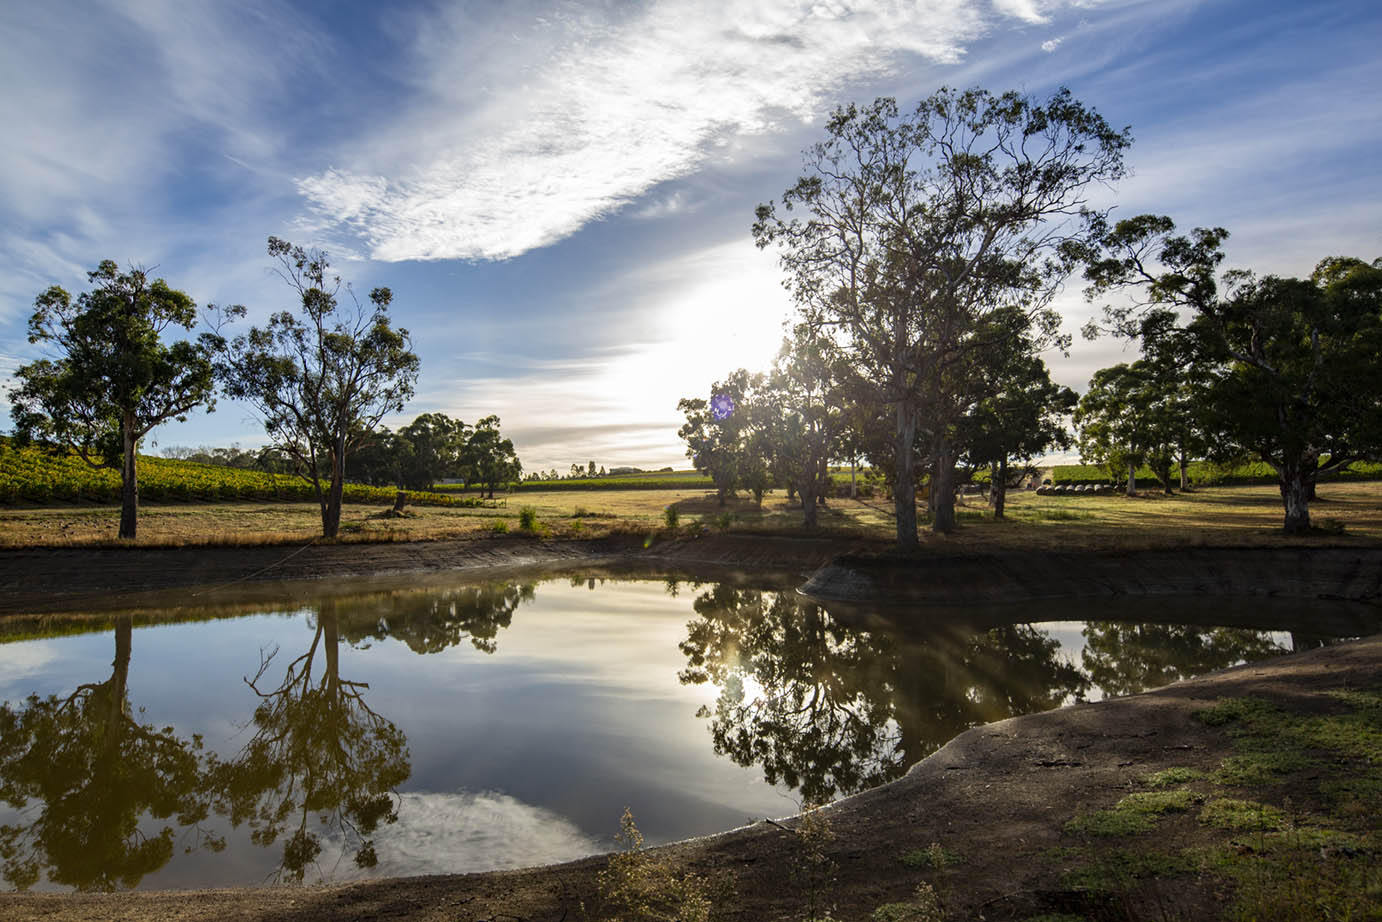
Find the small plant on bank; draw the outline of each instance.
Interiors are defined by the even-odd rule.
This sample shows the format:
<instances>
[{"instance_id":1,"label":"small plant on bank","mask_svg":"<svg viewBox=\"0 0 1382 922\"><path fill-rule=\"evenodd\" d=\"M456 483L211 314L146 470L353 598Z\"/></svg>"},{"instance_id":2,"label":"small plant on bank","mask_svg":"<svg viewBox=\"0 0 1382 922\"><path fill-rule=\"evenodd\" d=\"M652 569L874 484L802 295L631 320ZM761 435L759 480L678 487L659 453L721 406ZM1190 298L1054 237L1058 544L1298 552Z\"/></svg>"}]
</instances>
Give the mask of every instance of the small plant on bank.
<instances>
[{"instance_id":1,"label":"small plant on bank","mask_svg":"<svg viewBox=\"0 0 1382 922\"><path fill-rule=\"evenodd\" d=\"M924 882L919 884L913 898L909 901L883 904L875 909L870 918L871 922L943 922L944 914L939 898L931 885Z\"/></svg>"},{"instance_id":2,"label":"small plant on bank","mask_svg":"<svg viewBox=\"0 0 1382 922\"><path fill-rule=\"evenodd\" d=\"M508 525L506 521L502 519L494 519L489 526L490 531L497 534L503 534L508 532Z\"/></svg>"},{"instance_id":3,"label":"small plant on bank","mask_svg":"<svg viewBox=\"0 0 1382 922\"><path fill-rule=\"evenodd\" d=\"M674 503L664 508L664 523L669 529L676 530L679 524L679 511Z\"/></svg>"},{"instance_id":4,"label":"small plant on bank","mask_svg":"<svg viewBox=\"0 0 1382 922\"><path fill-rule=\"evenodd\" d=\"M630 808L626 808L620 820L620 832L614 837L621 849L612 855L606 868L597 875L598 907L593 918L618 922L713 922L721 907L732 903L732 888L721 881L690 873L676 874L668 864L649 855Z\"/></svg>"},{"instance_id":5,"label":"small plant on bank","mask_svg":"<svg viewBox=\"0 0 1382 922\"><path fill-rule=\"evenodd\" d=\"M957 853L944 848L938 843L933 842L926 848L913 850L900 855L899 859L904 866L914 869L922 869L926 868L938 870L961 863L964 859Z\"/></svg>"},{"instance_id":6,"label":"small plant on bank","mask_svg":"<svg viewBox=\"0 0 1382 922\"><path fill-rule=\"evenodd\" d=\"M835 907L832 899L838 866L827 852L836 837L829 820L820 806L807 805L803 811L794 832L797 849L791 863L791 874L801 894L803 906L803 922L818 922L829 919Z\"/></svg>"},{"instance_id":7,"label":"small plant on bank","mask_svg":"<svg viewBox=\"0 0 1382 922\"><path fill-rule=\"evenodd\" d=\"M723 511L714 516L711 521L714 527L723 532L728 531L734 521L734 514L728 511Z\"/></svg>"},{"instance_id":8,"label":"small plant on bank","mask_svg":"<svg viewBox=\"0 0 1382 922\"><path fill-rule=\"evenodd\" d=\"M536 508L529 506L525 506L520 509L519 518L519 528L525 532L532 533L536 531L538 526Z\"/></svg>"}]
</instances>

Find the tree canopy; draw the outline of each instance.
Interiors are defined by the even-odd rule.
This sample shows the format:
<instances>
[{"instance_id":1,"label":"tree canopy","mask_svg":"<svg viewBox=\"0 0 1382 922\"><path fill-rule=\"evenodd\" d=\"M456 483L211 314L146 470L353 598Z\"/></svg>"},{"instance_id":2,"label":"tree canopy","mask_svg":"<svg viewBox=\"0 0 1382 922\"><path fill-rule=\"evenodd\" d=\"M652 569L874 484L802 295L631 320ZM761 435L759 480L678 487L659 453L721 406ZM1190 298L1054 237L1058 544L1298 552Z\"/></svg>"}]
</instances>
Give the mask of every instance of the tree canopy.
<instances>
[{"instance_id":1,"label":"tree canopy","mask_svg":"<svg viewBox=\"0 0 1382 922\"><path fill-rule=\"evenodd\" d=\"M759 247L778 246L790 290L805 321L836 336L858 379L893 419L897 540L904 548L916 547L915 485L918 475L914 446L919 429L930 444L936 505L933 528L944 533L954 527L952 480L956 451L953 428L964 409L950 385L949 369L972 351L989 347L987 318L995 311L1017 309L1029 320L1037 349L1059 341L1058 318L1048 304L1074 263L1075 248L1098 223L1086 200L1089 186L1120 178L1129 137L1062 89L1044 101L1017 94L942 89L905 114L892 99L838 109L826 125L827 138L806 152L806 172L780 201L759 206L753 232Z\"/></svg>"},{"instance_id":2,"label":"tree canopy","mask_svg":"<svg viewBox=\"0 0 1382 922\"><path fill-rule=\"evenodd\" d=\"M323 536L334 537L338 534L347 455L379 424L385 414L400 411L413 394L420 364L406 329L391 327L387 312L393 298L389 288L377 287L370 292L368 309L360 303L348 285L343 289L353 306L341 306L341 279L331 273L328 254L269 237L268 251L278 262L280 275L298 294L300 314L284 311L272 314L267 323L227 341L218 330L203 337L216 356L216 374L228 396L246 401L257 410L270 441L294 460L297 473L313 485L320 506ZM246 315L243 306L226 310L225 319Z\"/></svg>"},{"instance_id":3,"label":"tree canopy","mask_svg":"<svg viewBox=\"0 0 1382 922\"><path fill-rule=\"evenodd\" d=\"M1104 228L1087 255L1090 298L1116 292L1133 292L1134 300L1105 307L1105 322L1117 332L1153 343L1169 337L1183 338L1208 370L1201 402L1206 444L1220 455L1255 455L1277 471L1284 508L1284 531L1295 534L1310 529L1309 500L1318 477L1358 461L1382 458L1382 261L1332 256L1321 261L1309 279L1262 277L1241 269L1218 276L1227 230L1198 228L1188 235L1176 235L1174 222L1165 216L1141 215Z\"/></svg>"},{"instance_id":4,"label":"tree canopy","mask_svg":"<svg viewBox=\"0 0 1382 922\"><path fill-rule=\"evenodd\" d=\"M197 316L192 298L138 267L122 272L114 261L106 260L87 275L93 288L74 299L65 289L54 285L38 296L29 324L29 342L50 345L56 355L18 367L9 397L17 436L47 441L76 451L89 465L119 469L123 480L119 538L136 538L138 501L137 454L140 442L154 427L169 420L183 420L194 407L212 404L212 367L204 344L183 340L164 344L162 335L172 327L192 328Z\"/></svg>"}]
</instances>

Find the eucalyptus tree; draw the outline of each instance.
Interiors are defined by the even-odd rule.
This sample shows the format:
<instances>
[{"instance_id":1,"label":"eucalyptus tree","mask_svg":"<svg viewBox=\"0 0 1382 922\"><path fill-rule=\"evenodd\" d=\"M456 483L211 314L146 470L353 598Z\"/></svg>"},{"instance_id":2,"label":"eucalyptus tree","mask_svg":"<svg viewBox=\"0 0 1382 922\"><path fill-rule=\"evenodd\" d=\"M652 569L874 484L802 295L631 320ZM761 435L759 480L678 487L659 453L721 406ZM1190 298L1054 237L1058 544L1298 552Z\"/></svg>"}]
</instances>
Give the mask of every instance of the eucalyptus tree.
<instances>
[{"instance_id":1,"label":"eucalyptus tree","mask_svg":"<svg viewBox=\"0 0 1382 922\"><path fill-rule=\"evenodd\" d=\"M738 369L712 386L710 398L681 398L676 408L685 415L685 421L677 435L687 443L687 454L696 470L706 474L714 481L719 505L724 506L728 497L741 487L753 490L760 499L768 484L769 462L766 443L761 437L762 416L756 410L766 383L762 375Z\"/></svg>"},{"instance_id":2,"label":"eucalyptus tree","mask_svg":"<svg viewBox=\"0 0 1382 922\"><path fill-rule=\"evenodd\" d=\"M892 98L838 109L827 124L827 139L805 152L806 173L781 198L783 212L804 211L803 218L779 213L777 202L758 206L753 232L759 247L778 246L789 287L805 321L837 337L860 378L893 419L897 540L905 549L917 546L914 440L923 426L940 480L932 486L939 500L932 528L941 533L953 530L953 425L960 410L945 384L947 369L970 352L991 345L979 332L990 313L1016 307L1028 317L1037 349L1058 341L1058 318L1049 303L1073 264L1070 255L1099 222L1087 202L1089 187L1119 178L1130 138L1062 89L1043 101L1011 92L942 89L904 115Z\"/></svg>"},{"instance_id":3,"label":"eucalyptus tree","mask_svg":"<svg viewBox=\"0 0 1382 922\"><path fill-rule=\"evenodd\" d=\"M1077 396L1069 388L1053 383L1043 359L1020 349L1014 351L1007 360L996 363L984 377L989 383L989 392L975 401L960 424L960 441L969 463L975 466L988 466L990 475L990 501L996 518L1004 518L1007 491L1010 485L1010 464L1020 465L1055 448L1066 449L1073 443L1064 423L1076 406Z\"/></svg>"},{"instance_id":4,"label":"eucalyptus tree","mask_svg":"<svg viewBox=\"0 0 1382 922\"><path fill-rule=\"evenodd\" d=\"M1217 276L1228 232L1222 228L1197 228L1189 235L1175 235L1175 224L1165 216L1141 215L1110 226L1086 255L1089 296L1133 292L1133 300L1105 307L1105 322L1121 334L1144 337L1150 325L1177 326L1195 346L1210 371L1203 390L1204 424L1210 455L1255 455L1276 470L1284 509L1284 531L1294 535L1310 529L1309 501L1319 478L1358 461L1382 457L1382 258L1369 263L1349 256L1322 259L1308 279L1259 276L1240 269Z\"/></svg>"},{"instance_id":5,"label":"eucalyptus tree","mask_svg":"<svg viewBox=\"0 0 1382 922\"><path fill-rule=\"evenodd\" d=\"M1136 470L1146 464L1166 491L1171 493L1170 470L1175 460L1178 429L1176 425L1175 383L1163 377L1155 366L1143 359L1130 364L1123 363L1096 371L1086 394L1081 397L1074 413L1081 456L1087 463L1104 464L1114 478L1126 473L1126 495L1134 496Z\"/></svg>"},{"instance_id":6,"label":"eucalyptus tree","mask_svg":"<svg viewBox=\"0 0 1382 922\"><path fill-rule=\"evenodd\" d=\"M805 527L815 527L819 500L827 496L832 483L828 462L843 453L844 420L841 388L831 344L807 327L798 327L793 338L784 342L773 368L767 377L760 409L761 427L774 481L788 488L800 498Z\"/></svg>"},{"instance_id":7,"label":"eucalyptus tree","mask_svg":"<svg viewBox=\"0 0 1382 922\"><path fill-rule=\"evenodd\" d=\"M511 440L503 437L500 431L500 418L494 414L480 419L467 435L463 431L457 432L457 437L466 437L457 460L464 472L466 481L479 483L488 490L488 495L491 499L497 486L519 480L522 474L522 465Z\"/></svg>"},{"instance_id":8,"label":"eucalyptus tree","mask_svg":"<svg viewBox=\"0 0 1382 922\"><path fill-rule=\"evenodd\" d=\"M272 314L267 324L227 341L218 330L203 335L203 342L216 353L216 373L227 395L254 406L272 443L294 460L296 473L313 486L320 510L323 537L334 538L339 531L347 455L391 412L399 412L413 393L420 366L407 330L391 326L388 313L393 293L384 286L371 290L368 307L362 305L348 285L343 288L352 305L341 305L342 280L331 272L327 253L298 247L276 237L268 237L268 253L278 261L278 273L297 293L301 314L284 311ZM245 316L245 308L238 306L222 311L222 320Z\"/></svg>"},{"instance_id":9,"label":"eucalyptus tree","mask_svg":"<svg viewBox=\"0 0 1382 922\"><path fill-rule=\"evenodd\" d=\"M186 293L171 288L162 278L150 279L147 271L136 267L121 273L116 263L107 259L86 275L93 288L74 299L64 288L54 285L38 296L28 327L30 343L51 345L56 355L18 367L9 397L16 433L23 439L35 438L73 450L90 466L120 469L122 482L119 538L136 538L138 501L137 454L142 438L168 419L184 420L189 412L202 404L212 405L212 366L203 344L184 340L165 344L161 336L172 327L191 328L196 319L196 305Z\"/></svg>"}]
</instances>

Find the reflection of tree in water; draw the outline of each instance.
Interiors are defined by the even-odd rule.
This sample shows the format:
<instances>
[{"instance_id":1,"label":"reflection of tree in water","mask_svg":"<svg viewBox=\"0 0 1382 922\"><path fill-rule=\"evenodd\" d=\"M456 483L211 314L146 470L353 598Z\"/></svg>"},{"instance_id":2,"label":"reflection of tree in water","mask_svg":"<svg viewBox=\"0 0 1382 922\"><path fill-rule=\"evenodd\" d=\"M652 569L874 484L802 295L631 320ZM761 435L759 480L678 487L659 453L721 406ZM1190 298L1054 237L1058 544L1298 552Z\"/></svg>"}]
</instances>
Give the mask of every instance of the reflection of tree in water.
<instances>
[{"instance_id":1,"label":"reflection of tree in water","mask_svg":"<svg viewBox=\"0 0 1382 922\"><path fill-rule=\"evenodd\" d=\"M378 862L371 836L381 824L397 821L394 789L411 775L406 737L394 724L369 709L362 695L368 684L342 679L339 668L340 623L335 603L327 601L319 609L314 637L308 650L288 664L282 680L275 688L264 687L276 651L265 657L255 678L247 681L262 700L252 717L255 735L234 760L216 768L221 809L236 827L248 822L254 843L268 847L280 839L284 842L279 876L300 881L322 850L320 834L311 827L312 818L341 835L357 866L370 867Z\"/></svg>"},{"instance_id":2,"label":"reflection of tree in water","mask_svg":"<svg viewBox=\"0 0 1382 922\"><path fill-rule=\"evenodd\" d=\"M37 882L45 865L50 881L84 890L131 888L169 861L175 849L175 830L168 824L152 835L138 828L142 814L194 829L189 850L202 845L218 851L225 842L205 835L197 826L208 814L201 739L180 739L169 726L161 729L138 721L129 704L127 687L132 645L132 618L117 620L112 677L103 682L83 685L66 698L30 696L20 708L0 704L0 799L37 817L26 823L0 826L0 857L6 882L21 890Z\"/></svg>"},{"instance_id":3,"label":"reflection of tree in water","mask_svg":"<svg viewBox=\"0 0 1382 922\"><path fill-rule=\"evenodd\" d=\"M897 778L906 768L972 725L1049 708L1088 687L1081 672L1058 656L1059 643L1028 624L979 631L961 626L940 626L924 638L904 640L885 632L847 626L814 604L796 602L790 593L767 593L721 585L699 596L693 606L700 618L688 624L688 638L680 645L689 662L680 679L685 683L713 682L721 690L713 709L707 708L715 750L742 765L762 764L766 780L799 790L804 800L819 802Z\"/></svg>"},{"instance_id":4,"label":"reflection of tree in water","mask_svg":"<svg viewBox=\"0 0 1382 922\"><path fill-rule=\"evenodd\" d=\"M1209 628L1193 625L1172 625L1113 622L1089 622L1083 632L1086 643L1082 661L1093 683L1107 695L1133 694L1206 672L1287 652L1272 640L1268 632L1231 628Z\"/></svg>"},{"instance_id":5,"label":"reflection of tree in water","mask_svg":"<svg viewBox=\"0 0 1382 922\"><path fill-rule=\"evenodd\" d=\"M439 652L467 640L477 649L487 653L496 652L498 631L508 627L519 604L533 601L535 589L532 584L495 583L422 592L413 591L389 593L341 601L339 614L342 638L355 645L369 640L398 639L418 654Z\"/></svg>"}]
</instances>

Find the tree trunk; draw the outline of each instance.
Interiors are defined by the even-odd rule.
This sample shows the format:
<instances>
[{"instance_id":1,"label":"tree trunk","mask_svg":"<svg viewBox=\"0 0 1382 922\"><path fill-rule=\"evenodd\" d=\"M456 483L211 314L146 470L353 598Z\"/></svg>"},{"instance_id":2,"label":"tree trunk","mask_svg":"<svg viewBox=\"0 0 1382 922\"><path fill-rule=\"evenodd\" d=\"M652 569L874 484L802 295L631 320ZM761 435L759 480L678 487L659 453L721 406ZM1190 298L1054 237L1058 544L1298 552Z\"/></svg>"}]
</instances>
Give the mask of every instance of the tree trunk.
<instances>
[{"instance_id":1,"label":"tree trunk","mask_svg":"<svg viewBox=\"0 0 1382 922\"><path fill-rule=\"evenodd\" d=\"M344 452L341 439L332 453L332 465L331 480L326 504L323 510L323 538L334 538L338 536L343 498L344 478Z\"/></svg>"},{"instance_id":2,"label":"tree trunk","mask_svg":"<svg viewBox=\"0 0 1382 922\"><path fill-rule=\"evenodd\" d=\"M1128 477L1126 487L1126 496L1133 497L1136 495L1136 464L1129 463L1128 470Z\"/></svg>"},{"instance_id":3,"label":"tree trunk","mask_svg":"<svg viewBox=\"0 0 1382 922\"><path fill-rule=\"evenodd\" d=\"M937 534L950 534L956 529L956 522L954 487L954 454L948 438L942 437L937 440L934 451L935 463L932 489L934 508L932 531Z\"/></svg>"},{"instance_id":4,"label":"tree trunk","mask_svg":"<svg viewBox=\"0 0 1382 922\"><path fill-rule=\"evenodd\" d=\"M398 514L403 513L407 500L407 491L400 489L396 491L395 503L391 512Z\"/></svg>"},{"instance_id":5,"label":"tree trunk","mask_svg":"<svg viewBox=\"0 0 1382 922\"><path fill-rule=\"evenodd\" d=\"M808 477L808 482L800 492L804 518L804 527L813 528L817 525L817 504L815 492L815 486Z\"/></svg>"},{"instance_id":6,"label":"tree trunk","mask_svg":"<svg viewBox=\"0 0 1382 922\"><path fill-rule=\"evenodd\" d=\"M990 492L995 520L1004 518L1008 470L1006 456L999 461L997 468L997 476L992 479Z\"/></svg>"},{"instance_id":7,"label":"tree trunk","mask_svg":"<svg viewBox=\"0 0 1382 922\"><path fill-rule=\"evenodd\" d=\"M1184 492L1189 489L1188 466L1188 460L1185 454L1181 453L1178 460L1179 464L1179 483L1181 491Z\"/></svg>"},{"instance_id":8,"label":"tree trunk","mask_svg":"<svg viewBox=\"0 0 1382 922\"><path fill-rule=\"evenodd\" d=\"M118 538L132 540L136 538L137 522L138 492L136 464L137 460L137 441L134 435L134 421L132 413L126 413L122 423L123 456L122 461L122 502Z\"/></svg>"},{"instance_id":9,"label":"tree trunk","mask_svg":"<svg viewBox=\"0 0 1382 922\"><path fill-rule=\"evenodd\" d=\"M1310 529L1309 504L1309 484L1304 473L1299 466L1287 465L1280 469L1280 487L1285 511L1284 532L1289 535L1307 534Z\"/></svg>"},{"instance_id":10,"label":"tree trunk","mask_svg":"<svg viewBox=\"0 0 1382 922\"><path fill-rule=\"evenodd\" d=\"M915 467L914 442L917 423L915 413L907 401L898 404L895 451L895 482L893 487L896 518L896 538L899 549L914 550L919 547L915 497L916 472Z\"/></svg>"},{"instance_id":11,"label":"tree trunk","mask_svg":"<svg viewBox=\"0 0 1382 922\"><path fill-rule=\"evenodd\" d=\"M850 499L857 499L856 472L857 465L855 456L851 454L851 470L850 493Z\"/></svg>"}]
</instances>

